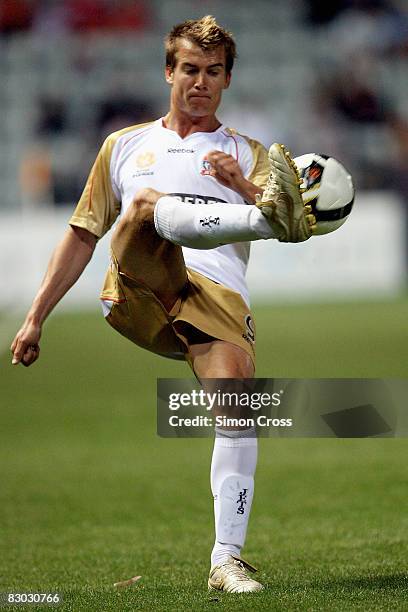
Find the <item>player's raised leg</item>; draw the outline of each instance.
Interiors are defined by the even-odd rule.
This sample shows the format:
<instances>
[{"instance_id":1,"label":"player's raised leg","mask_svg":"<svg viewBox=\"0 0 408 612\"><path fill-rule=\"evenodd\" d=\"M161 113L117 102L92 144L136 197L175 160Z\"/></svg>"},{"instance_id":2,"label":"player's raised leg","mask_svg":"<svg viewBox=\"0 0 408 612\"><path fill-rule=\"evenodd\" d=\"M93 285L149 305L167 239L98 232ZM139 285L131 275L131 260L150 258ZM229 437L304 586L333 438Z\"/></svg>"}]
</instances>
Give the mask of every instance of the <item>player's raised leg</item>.
<instances>
[{"instance_id":1,"label":"player's raised leg","mask_svg":"<svg viewBox=\"0 0 408 612\"><path fill-rule=\"evenodd\" d=\"M118 263L120 272L131 279L142 282L149 287L168 310L174 305L187 281L187 275L182 252L180 247L160 237L155 230L153 218L155 204L162 194L152 189L144 189L139 192L130 206L120 220L112 238L111 246L112 252Z\"/></svg>"},{"instance_id":2,"label":"player's raised leg","mask_svg":"<svg viewBox=\"0 0 408 612\"><path fill-rule=\"evenodd\" d=\"M210 249L218 247L224 244L252 241L271 238L275 237L269 221L257 207L252 205L219 203L211 204L189 204L184 202L181 206L177 197L165 196L159 199L155 208L155 226L158 234L172 243L196 249Z\"/></svg>"},{"instance_id":3,"label":"player's raised leg","mask_svg":"<svg viewBox=\"0 0 408 612\"><path fill-rule=\"evenodd\" d=\"M211 566L208 584L210 589L239 593L262 590L262 585L247 574L248 570L252 572L256 569L241 558L240 554L245 541L254 491L254 478L257 460L257 440L255 428L231 428L217 427L211 466L211 488L214 499L215 531L215 541L211 556ZM230 343L216 340L210 342L190 345L195 373L206 387L211 386L213 379L247 379L253 377L254 371L252 360L243 349ZM218 405L215 415L224 415L225 409Z\"/></svg>"},{"instance_id":4,"label":"player's raised leg","mask_svg":"<svg viewBox=\"0 0 408 612\"><path fill-rule=\"evenodd\" d=\"M181 208L177 199L170 196L161 197L156 204L154 216L156 229L159 235L175 244L198 249L211 249L227 243L252 241L273 238L286 242L298 242L306 240L312 235L315 219L311 212L311 207L303 204L300 186L301 181L295 165L284 145L273 144L269 151L270 175L263 193L257 194L257 207L243 204L227 205L223 204L201 205L184 204Z\"/></svg>"}]
</instances>

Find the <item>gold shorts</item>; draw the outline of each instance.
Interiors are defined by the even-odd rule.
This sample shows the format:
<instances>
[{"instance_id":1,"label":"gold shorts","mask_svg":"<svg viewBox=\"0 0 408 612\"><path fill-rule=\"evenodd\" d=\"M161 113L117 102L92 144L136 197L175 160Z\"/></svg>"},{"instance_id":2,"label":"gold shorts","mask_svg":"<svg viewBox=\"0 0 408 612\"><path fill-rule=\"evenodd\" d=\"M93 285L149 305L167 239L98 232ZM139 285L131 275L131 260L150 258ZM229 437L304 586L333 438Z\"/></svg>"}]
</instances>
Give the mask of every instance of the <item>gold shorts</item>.
<instances>
[{"instance_id":1,"label":"gold shorts","mask_svg":"<svg viewBox=\"0 0 408 612\"><path fill-rule=\"evenodd\" d=\"M170 313L166 311L163 305L149 288L140 281L133 280L119 271L117 263L113 261L107 273L101 299L112 302L112 308L106 319L109 324L120 333L139 346L157 354L171 358L187 360L191 364L191 358L189 352L188 327L192 326L208 336L234 344L242 348L250 357L255 367L255 329L251 312L240 294L209 279L197 272L187 268L188 283Z\"/></svg>"}]
</instances>

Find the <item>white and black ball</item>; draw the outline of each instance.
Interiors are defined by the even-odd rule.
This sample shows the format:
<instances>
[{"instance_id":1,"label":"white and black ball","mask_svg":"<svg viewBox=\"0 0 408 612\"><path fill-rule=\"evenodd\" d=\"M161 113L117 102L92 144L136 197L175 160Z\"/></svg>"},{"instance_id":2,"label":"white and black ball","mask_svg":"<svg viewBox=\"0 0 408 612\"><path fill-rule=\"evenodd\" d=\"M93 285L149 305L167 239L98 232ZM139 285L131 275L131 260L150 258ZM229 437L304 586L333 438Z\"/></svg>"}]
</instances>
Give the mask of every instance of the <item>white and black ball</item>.
<instances>
[{"instance_id":1,"label":"white and black ball","mask_svg":"<svg viewBox=\"0 0 408 612\"><path fill-rule=\"evenodd\" d=\"M336 230L344 223L349 216L354 203L355 191L351 174L346 169L337 159L323 154L309 153L293 158L302 180L303 198L304 203L310 205L316 220L316 226L313 233L317 235L327 234Z\"/></svg>"}]
</instances>

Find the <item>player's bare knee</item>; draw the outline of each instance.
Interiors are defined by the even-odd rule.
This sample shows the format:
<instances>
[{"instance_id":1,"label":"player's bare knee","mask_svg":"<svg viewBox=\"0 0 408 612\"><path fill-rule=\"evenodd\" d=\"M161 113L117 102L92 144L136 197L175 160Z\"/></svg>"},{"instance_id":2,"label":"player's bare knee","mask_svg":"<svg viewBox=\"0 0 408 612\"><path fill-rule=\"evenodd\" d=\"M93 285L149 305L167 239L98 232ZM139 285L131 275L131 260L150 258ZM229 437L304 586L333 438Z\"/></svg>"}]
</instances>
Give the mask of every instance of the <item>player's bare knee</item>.
<instances>
[{"instance_id":1,"label":"player's bare knee","mask_svg":"<svg viewBox=\"0 0 408 612\"><path fill-rule=\"evenodd\" d=\"M143 189L137 193L132 203L127 209L120 221L116 233L122 240L130 231L131 236L135 233L140 234L141 232L150 234L154 232L154 203L153 199L148 192L155 190Z\"/></svg>"},{"instance_id":2,"label":"player's bare knee","mask_svg":"<svg viewBox=\"0 0 408 612\"><path fill-rule=\"evenodd\" d=\"M153 189L145 188L136 193L136 194L131 205L127 211L127 222L131 224L132 229L136 229L139 233L152 234L156 235L154 220L154 212L155 206L158 200L163 194Z\"/></svg>"},{"instance_id":3,"label":"player's bare knee","mask_svg":"<svg viewBox=\"0 0 408 612\"><path fill-rule=\"evenodd\" d=\"M144 188L136 193L133 203L137 208L141 206L152 214L155 206L160 197L166 194L151 188Z\"/></svg>"},{"instance_id":4,"label":"player's bare knee","mask_svg":"<svg viewBox=\"0 0 408 612\"><path fill-rule=\"evenodd\" d=\"M131 218L144 225L154 225L154 208L158 198L155 197L156 191L152 189L146 188L139 191L136 195L129 209L130 215Z\"/></svg>"}]
</instances>

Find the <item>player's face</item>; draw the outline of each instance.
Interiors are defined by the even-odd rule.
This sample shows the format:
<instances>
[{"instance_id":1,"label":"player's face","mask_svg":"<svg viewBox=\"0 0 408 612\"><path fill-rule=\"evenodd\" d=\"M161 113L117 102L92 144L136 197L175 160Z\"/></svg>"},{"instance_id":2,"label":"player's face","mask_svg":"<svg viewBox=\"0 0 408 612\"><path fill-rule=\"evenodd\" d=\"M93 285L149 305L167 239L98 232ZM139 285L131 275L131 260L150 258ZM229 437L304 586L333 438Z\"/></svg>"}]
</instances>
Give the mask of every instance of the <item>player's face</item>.
<instances>
[{"instance_id":1,"label":"player's face","mask_svg":"<svg viewBox=\"0 0 408 612\"><path fill-rule=\"evenodd\" d=\"M199 46L181 38L178 43L178 48L176 54L176 64L174 68L166 68L166 80L172 87L171 102L173 107L193 117L202 117L214 115L220 103L223 89L228 88L231 76L226 74L225 65L225 49L221 47L208 51L203 51Z\"/></svg>"}]
</instances>

